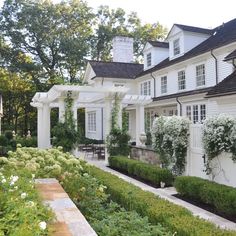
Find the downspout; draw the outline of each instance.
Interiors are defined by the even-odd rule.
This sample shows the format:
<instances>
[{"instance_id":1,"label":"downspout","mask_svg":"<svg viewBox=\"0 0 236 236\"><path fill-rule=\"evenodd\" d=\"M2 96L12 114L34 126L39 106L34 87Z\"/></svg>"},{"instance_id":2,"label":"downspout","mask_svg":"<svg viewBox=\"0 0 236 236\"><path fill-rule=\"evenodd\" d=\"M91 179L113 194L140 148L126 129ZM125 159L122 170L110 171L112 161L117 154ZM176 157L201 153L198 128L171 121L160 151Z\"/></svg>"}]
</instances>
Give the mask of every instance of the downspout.
<instances>
[{"instance_id":1,"label":"downspout","mask_svg":"<svg viewBox=\"0 0 236 236\"><path fill-rule=\"evenodd\" d=\"M151 74L150 74L153 79L154 83L154 99L156 96L156 80L151 71Z\"/></svg>"},{"instance_id":2,"label":"downspout","mask_svg":"<svg viewBox=\"0 0 236 236\"><path fill-rule=\"evenodd\" d=\"M180 116L182 116L182 103L180 102L178 97L176 97L176 100L180 107Z\"/></svg>"},{"instance_id":3,"label":"downspout","mask_svg":"<svg viewBox=\"0 0 236 236\"><path fill-rule=\"evenodd\" d=\"M212 56L215 60L215 64L216 76L216 84L218 84L218 62L216 57L213 53L213 50L211 50L211 54Z\"/></svg>"}]
</instances>

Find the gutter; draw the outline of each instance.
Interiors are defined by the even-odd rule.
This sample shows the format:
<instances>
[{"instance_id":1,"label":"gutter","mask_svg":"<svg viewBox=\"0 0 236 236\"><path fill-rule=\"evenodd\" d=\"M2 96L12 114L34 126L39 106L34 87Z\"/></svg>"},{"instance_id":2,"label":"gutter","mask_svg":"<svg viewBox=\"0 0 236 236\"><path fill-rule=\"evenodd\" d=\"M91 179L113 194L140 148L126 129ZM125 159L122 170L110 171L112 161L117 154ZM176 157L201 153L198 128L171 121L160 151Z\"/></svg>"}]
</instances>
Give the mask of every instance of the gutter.
<instances>
[{"instance_id":1,"label":"gutter","mask_svg":"<svg viewBox=\"0 0 236 236\"><path fill-rule=\"evenodd\" d=\"M153 77L153 72L150 73L152 74L150 74L153 79L154 83L154 99L156 96L156 80L154 76Z\"/></svg>"},{"instance_id":2,"label":"gutter","mask_svg":"<svg viewBox=\"0 0 236 236\"><path fill-rule=\"evenodd\" d=\"M212 56L215 60L215 64L216 76L216 86L218 83L218 62L216 57L213 53L213 50L211 50L211 54Z\"/></svg>"},{"instance_id":3,"label":"gutter","mask_svg":"<svg viewBox=\"0 0 236 236\"><path fill-rule=\"evenodd\" d=\"M180 116L182 116L182 103L180 102L178 97L176 97L176 100L180 107Z\"/></svg>"}]
</instances>

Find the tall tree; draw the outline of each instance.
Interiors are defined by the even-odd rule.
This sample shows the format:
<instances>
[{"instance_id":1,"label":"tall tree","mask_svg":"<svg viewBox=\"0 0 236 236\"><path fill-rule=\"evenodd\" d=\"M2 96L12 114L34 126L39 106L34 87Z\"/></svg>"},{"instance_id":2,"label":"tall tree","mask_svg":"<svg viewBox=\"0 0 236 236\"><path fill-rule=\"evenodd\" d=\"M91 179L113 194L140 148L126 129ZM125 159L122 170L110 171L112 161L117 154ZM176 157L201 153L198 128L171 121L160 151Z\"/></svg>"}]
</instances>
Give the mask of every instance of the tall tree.
<instances>
[{"instance_id":1,"label":"tall tree","mask_svg":"<svg viewBox=\"0 0 236 236\"><path fill-rule=\"evenodd\" d=\"M3 34L10 42L13 48L24 52L31 55L34 61L42 67L43 76L49 79L52 85L53 84L63 81L57 78L62 78L73 82L79 78L77 76L84 64L84 57L88 56L89 48L89 44L85 42L88 41L91 36L92 32L93 15L91 10L84 1L74 0L54 4L49 0L5 0L2 11L1 10L0 29Z\"/></svg>"},{"instance_id":2,"label":"tall tree","mask_svg":"<svg viewBox=\"0 0 236 236\"><path fill-rule=\"evenodd\" d=\"M131 14L127 15L123 9L119 8L115 9L111 9L107 6L100 6L97 11L96 18L95 32L91 42L92 42L92 58L98 60L111 60L111 56L112 40L116 35L129 36L134 38L134 52L135 60L140 60L142 53L143 48L145 43L149 40L159 40L164 38L167 32L167 29L157 22L153 24L143 24L137 14L138 13L132 12Z\"/></svg>"}]
</instances>

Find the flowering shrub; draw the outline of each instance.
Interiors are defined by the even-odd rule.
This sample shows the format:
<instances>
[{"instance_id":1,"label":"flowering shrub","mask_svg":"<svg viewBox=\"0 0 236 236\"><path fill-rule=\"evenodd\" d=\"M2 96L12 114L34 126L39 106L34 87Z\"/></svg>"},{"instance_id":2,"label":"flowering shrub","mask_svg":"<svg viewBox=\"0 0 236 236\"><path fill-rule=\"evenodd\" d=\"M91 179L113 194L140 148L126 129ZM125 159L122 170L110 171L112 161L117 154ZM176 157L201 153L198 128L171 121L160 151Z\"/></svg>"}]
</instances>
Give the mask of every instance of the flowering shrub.
<instances>
[{"instance_id":1,"label":"flowering shrub","mask_svg":"<svg viewBox=\"0 0 236 236\"><path fill-rule=\"evenodd\" d=\"M176 116L170 117L160 117L156 118L153 125L152 134L152 141L153 147L160 156L163 167L171 169L174 174L178 175L182 174L185 168L185 158L187 150L189 130L189 120L185 118Z\"/></svg>"},{"instance_id":2,"label":"flowering shrub","mask_svg":"<svg viewBox=\"0 0 236 236\"><path fill-rule=\"evenodd\" d=\"M220 115L212 117L209 118L204 121L203 130L203 139L202 139L204 146L204 148L208 157L208 160L206 164L206 171L209 175L212 171L210 165L210 161L223 152L233 153L232 154L232 158L235 162L236 160L236 119L233 117L229 115L224 114L220 114Z\"/></svg>"},{"instance_id":3,"label":"flowering shrub","mask_svg":"<svg viewBox=\"0 0 236 236\"><path fill-rule=\"evenodd\" d=\"M33 182L33 179L28 175L21 173L21 175L11 175L11 171L1 168L0 177L0 203L1 201L0 210L0 235L16 235L21 236L25 235L34 236L39 236L48 235L49 229L46 222L49 222L52 218L52 213L44 206L39 198Z\"/></svg>"}]
</instances>

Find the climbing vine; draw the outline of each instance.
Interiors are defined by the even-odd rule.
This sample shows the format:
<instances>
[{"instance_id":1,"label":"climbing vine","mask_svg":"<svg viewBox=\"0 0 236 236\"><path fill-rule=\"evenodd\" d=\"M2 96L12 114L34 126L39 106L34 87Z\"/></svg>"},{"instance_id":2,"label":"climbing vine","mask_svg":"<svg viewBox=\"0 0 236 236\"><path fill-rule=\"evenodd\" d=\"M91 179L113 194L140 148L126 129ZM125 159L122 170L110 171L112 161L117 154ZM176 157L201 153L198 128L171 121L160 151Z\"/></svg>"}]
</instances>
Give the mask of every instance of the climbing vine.
<instances>
[{"instance_id":1,"label":"climbing vine","mask_svg":"<svg viewBox=\"0 0 236 236\"><path fill-rule=\"evenodd\" d=\"M176 175L180 175L184 172L185 168L185 160L187 152L188 141L189 131L189 120L185 118L181 117L174 116L172 117L160 117L156 118L153 124L152 135L152 143L153 147L160 157L161 161L163 167L169 169Z\"/></svg>"},{"instance_id":2,"label":"climbing vine","mask_svg":"<svg viewBox=\"0 0 236 236\"><path fill-rule=\"evenodd\" d=\"M65 100L64 99L65 105L65 112L64 117L65 115L65 120L63 123L59 122L58 123L52 130L53 137L53 145L56 146L62 146L64 151L70 151L75 148L77 143L79 139L79 134L76 129L75 121L73 117L73 110L72 112L73 103L72 92L68 90Z\"/></svg>"},{"instance_id":3,"label":"climbing vine","mask_svg":"<svg viewBox=\"0 0 236 236\"><path fill-rule=\"evenodd\" d=\"M213 169L212 160L213 160L218 157L221 153L225 152L233 154L231 155L232 161L236 161L236 118L232 116L224 114L220 114L220 115L212 117L206 119L203 125L203 137L202 139L207 156L207 160L205 165L206 169L205 170L208 175L213 173Z\"/></svg>"},{"instance_id":4,"label":"climbing vine","mask_svg":"<svg viewBox=\"0 0 236 236\"><path fill-rule=\"evenodd\" d=\"M111 118L111 130L109 134L106 139L108 153L112 156L119 155L128 155L130 149L128 143L130 139L130 137L128 133L127 132L127 127L125 126L119 127L118 120L118 115L120 111L119 100L119 98L117 94L114 95L113 104ZM125 121L123 119L122 125Z\"/></svg>"}]
</instances>

